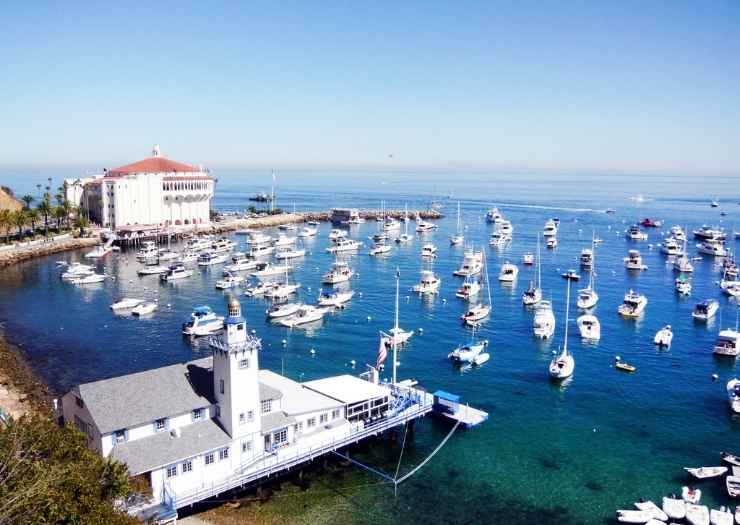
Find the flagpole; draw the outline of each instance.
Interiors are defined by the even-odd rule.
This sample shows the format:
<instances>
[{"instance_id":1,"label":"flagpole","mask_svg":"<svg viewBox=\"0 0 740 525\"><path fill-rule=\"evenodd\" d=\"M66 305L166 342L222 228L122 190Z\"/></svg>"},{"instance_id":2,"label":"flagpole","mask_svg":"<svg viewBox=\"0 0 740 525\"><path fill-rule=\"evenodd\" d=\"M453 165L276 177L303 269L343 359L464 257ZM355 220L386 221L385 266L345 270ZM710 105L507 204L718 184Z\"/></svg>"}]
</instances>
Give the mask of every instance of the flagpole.
<instances>
[{"instance_id":1,"label":"flagpole","mask_svg":"<svg viewBox=\"0 0 740 525\"><path fill-rule=\"evenodd\" d=\"M392 382L395 386L397 378L396 376L397 360L397 347L398 325L399 299L400 272L397 267L396 276L396 287L395 310L395 327L396 329L392 335L393 362L392 377Z\"/></svg>"}]
</instances>

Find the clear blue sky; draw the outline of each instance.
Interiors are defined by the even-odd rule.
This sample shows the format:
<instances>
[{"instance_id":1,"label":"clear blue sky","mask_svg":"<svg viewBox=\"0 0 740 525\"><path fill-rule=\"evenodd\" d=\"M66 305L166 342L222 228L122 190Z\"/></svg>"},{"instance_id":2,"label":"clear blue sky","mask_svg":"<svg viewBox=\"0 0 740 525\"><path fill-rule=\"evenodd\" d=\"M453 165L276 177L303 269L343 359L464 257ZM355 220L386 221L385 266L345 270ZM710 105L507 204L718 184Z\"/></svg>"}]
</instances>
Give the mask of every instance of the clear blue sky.
<instances>
[{"instance_id":1,"label":"clear blue sky","mask_svg":"<svg viewBox=\"0 0 740 525\"><path fill-rule=\"evenodd\" d=\"M740 1L566 1L456 2L108 2L11 2L3 5L0 38L0 164L111 166L147 157L153 143L160 143L165 157L217 167L524 167L532 169L646 171L686 173L738 173L740 169Z\"/></svg>"}]
</instances>

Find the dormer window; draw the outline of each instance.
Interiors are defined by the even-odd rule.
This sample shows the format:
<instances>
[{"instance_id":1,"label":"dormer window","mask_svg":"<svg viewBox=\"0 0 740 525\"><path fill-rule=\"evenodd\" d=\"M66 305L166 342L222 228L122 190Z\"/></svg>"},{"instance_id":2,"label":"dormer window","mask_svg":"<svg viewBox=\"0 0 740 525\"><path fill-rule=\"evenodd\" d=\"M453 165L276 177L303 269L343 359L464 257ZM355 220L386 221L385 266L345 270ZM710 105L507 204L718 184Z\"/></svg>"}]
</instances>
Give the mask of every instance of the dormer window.
<instances>
[{"instance_id":1,"label":"dormer window","mask_svg":"<svg viewBox=\"0 0 740 525\"><path fill-rule=\"evenodd\" d=\"M158 432L166 430L167 424L167 419L165 418L160 418L162 419L157 419L155 422L155 431Z\"/></svg>"},{"instance_id":2,"label":"dormer window","mask_svg":"<svg viewBox=\"0 0 740 525\"><path fill-rule=\"evenodd\" d=\"M114 444L118 444L125 443L126 441L126 431L127 430L123 429L122 430L118 430L114 432L113 436L114 440Z\"/></svg>"},{"instance_id":3,"label":"dormer window","mask_svg":"<svg viewBox=\"0 0 740 525\"><path fill-rule=\"evenodd\" d=\"M271 412L272 402L271 398L266 400L262 400L261 403L261 413L264 414Z\"/></svg>"}]
</instances>

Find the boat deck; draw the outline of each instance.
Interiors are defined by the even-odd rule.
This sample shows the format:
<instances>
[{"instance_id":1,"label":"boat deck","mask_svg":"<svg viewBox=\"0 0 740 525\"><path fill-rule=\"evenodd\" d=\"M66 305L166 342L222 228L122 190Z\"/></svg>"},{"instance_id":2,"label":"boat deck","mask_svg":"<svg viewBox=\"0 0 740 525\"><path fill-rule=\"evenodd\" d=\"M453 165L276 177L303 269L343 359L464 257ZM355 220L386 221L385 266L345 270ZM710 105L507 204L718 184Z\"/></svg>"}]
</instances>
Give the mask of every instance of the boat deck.
<instances>
[{"instance_id":1,"label":"boat deck","mask_svg":"<svg viewBox=\"0 0 740 525\"><path fill-rule=\"evenodd\" d=\"M467 428L474 427L481 424L487 420L489 416L487 412L465 405L458 405L457 409L453 412L445 411L434 411L438 414L456 422L458 421Z\"/></svg>"}]
</instances>

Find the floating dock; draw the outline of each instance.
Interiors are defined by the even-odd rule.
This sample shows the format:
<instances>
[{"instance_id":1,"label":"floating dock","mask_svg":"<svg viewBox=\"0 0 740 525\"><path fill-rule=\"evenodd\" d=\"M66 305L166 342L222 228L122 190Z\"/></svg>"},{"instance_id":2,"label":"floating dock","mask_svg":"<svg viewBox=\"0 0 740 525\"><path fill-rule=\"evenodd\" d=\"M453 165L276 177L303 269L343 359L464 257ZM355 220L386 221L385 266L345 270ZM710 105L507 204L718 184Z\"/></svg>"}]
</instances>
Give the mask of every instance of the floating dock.
<instances>
[{"instance_id":1,"label":"floating dock","mask_svg":"<svg viewBox=\"0 0 740 525\"><path fill-rule=\"evenodd\" d=\"M462 424L467 428L474 427L485 422L488 418L488 413L478 409L460 403L460 397L442 390L438 390L432 395L434 396L433 409L434 413L451 420Z\"/></svg>"}]
</instances>

